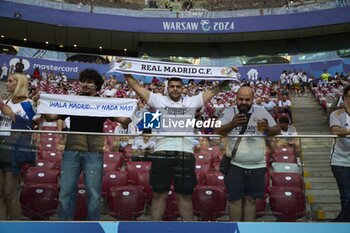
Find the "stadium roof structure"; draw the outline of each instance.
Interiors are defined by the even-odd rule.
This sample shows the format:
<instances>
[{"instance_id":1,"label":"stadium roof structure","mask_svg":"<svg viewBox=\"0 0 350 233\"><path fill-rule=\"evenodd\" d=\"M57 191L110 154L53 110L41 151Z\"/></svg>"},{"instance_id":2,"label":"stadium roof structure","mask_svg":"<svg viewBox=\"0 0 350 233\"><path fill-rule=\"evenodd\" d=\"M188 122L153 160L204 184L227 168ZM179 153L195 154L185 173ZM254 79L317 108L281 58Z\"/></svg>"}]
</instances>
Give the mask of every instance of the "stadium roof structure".
<instances>
[{"instance_id":1,"label":"stadium roof structure","mask_svg":"<svg viewBox=\"0 0 350 233\"><path fill-rule=\"evenodd\" d=\"M148 51L143 51L143 45L156 48L155 52L162 50L169 50L169 54L178 55L179 48L184 48L194 52L201 53L195 55L205 55L214 48L221 55L244 55L284 53L295 54L302 52L309 52L345 49L349 48L350 24L350 7L345 7L309 12L284 15L274 15L228 18L209 19L157 18L142 18L99 14L83 12L72 12L30 5L1 1L0 16L0 43L42 48L60 51L84 52L99 54L107 54L131 56L136 56ZM205 24L211 26L206 28Z\"/></svg>"}]
</instances>

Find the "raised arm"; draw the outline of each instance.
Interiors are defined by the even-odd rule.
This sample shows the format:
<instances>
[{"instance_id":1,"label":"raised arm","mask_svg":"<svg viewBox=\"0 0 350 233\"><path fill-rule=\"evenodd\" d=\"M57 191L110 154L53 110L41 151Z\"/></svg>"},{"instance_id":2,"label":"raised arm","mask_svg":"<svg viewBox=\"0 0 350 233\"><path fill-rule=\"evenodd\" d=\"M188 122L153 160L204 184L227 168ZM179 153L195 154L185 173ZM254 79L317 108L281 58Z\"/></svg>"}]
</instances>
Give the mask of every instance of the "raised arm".
<instances>
[{"instance_id":1,"label":"raised arm","mask_svg":"<svg viewBox=\"0 0 350 233\"><path fill-rule=\"evenodd\" d=\"M227 80L225 80L223 81L219 84L212 88L204 92L202 96L203 96L203 103L205 103L209 101L212 97L216 95L221 91L222 91L224 87L226 87L229 83L231 81Z\"/></svg>"},{"instance_id":2,"label":"raised arm","mask_svg":"<svg viewBox=\"0 0 350 233\"><path fill-rule=\"evenodd\" d=\"M216 95L226 87L230 82L230 80L224 80L216 86L207 91L203 93L203 102L205 103L211 99L212 97ZM236 67L231 67L231 68L234 72L238 72L238 68Z\"/></svg>"},{"instance_id":3,"label":"raised arm","mask_svg":"<svg viewBox=\"0 0 350 233\"><path fill-rule=\"evenodd\" d=\"M150 91L143 87L136 79L131 76L133 75L128 74L124 74L125 79L131 87L141 98L147 102L148 102L150 95Z\"/></svg>"}]
</instances>

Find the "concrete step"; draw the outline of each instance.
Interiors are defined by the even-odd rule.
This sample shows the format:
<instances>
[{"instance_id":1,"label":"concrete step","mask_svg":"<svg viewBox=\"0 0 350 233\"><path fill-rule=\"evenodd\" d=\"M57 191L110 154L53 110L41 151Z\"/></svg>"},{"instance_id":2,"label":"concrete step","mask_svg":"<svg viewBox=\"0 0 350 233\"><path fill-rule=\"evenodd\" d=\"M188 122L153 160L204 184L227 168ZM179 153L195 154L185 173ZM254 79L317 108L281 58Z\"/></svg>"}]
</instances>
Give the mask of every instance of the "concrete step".
<instances>
[{"instance_id":1,"label":"concrete step","mask_svg":"<svg viewBox=\"0 0 350 233\"><path fill-rule=\"evenodd\" d=\"M310 205L312 210L316 210L333 211L340 211L341 207L340 203L313 203Z\"/></svg>"},{"instance_id":2,"label":"concrete step","mask_svg":"<svg viewBox=\"0 0 350 233\"><path fill-rule=\"evenodd\" d=\"M306 181L312 183L310 184L319 183L328 183L326 182L330 183L334 182L334 183L336 182L334 177L304 177L305 183Z\"/></svg>"},{"instance_id":3,"label":"concrete step","mask_svg":"<svg viewBox=\"0 0 350 233\"><path fill-rule=\"evenodd\" d=\"M337 188L337 184L334 182L311 182L307 180L305 180L305 186L310 187L307 189L335 189Z\"/></svg>"},{"instance_id":4,"label":"concrete step","mask_svg":"<svg viewBox=\"0 0 350 233\"><path fill-rule=\"evenodd\" d=\"M312 160L316 161L319 160L326 160L328 159L329 161L330 157L329 152L328 153L326 152L315 152L315 154L314 154L311 152L305 152L302 148L303 155L302 159L308 161L308 160Z\"/></svg>"},{"instance_id":5,"label":"concrete step","mask_svg":"<svg viewBox=\"0 0 350 233\"><path fill-rule=\"evenodd\" d=\"M308 196L312 195L316 197L317 196L337 196L338 199L339 193L338 189L325 189L321 190L317 189L312 189L310 190L306 189L305 191L305 195Z\"/></svg>"},{"instance_id":6,"label":"concrete step","mask_svg":"<svg viewBox=\"0 0 350 233\"><path fill-rule=\"evenodd\" d=\"M324 154L322 153L327 153L329 154L331 150L331 147L325 147L322 145L319 146L321 147L308 147L307 143L305 143L305 145L303 144L302 148L304 155L305 153L308 154L316 155L317 157L318 153Z\"/></svg>"},{"instance_id":7,"label":"concrete step","mask_svg":"<svg viewBox=\"0 0 350 233\"><path fill-rule=\"evenodd\" d=\"M303 149L312 148L310 149L318 148L322 148L323 150L327 150L329 151L333 144L333 141L329 142L319 141L314 142L310 141L307 141L303 138L301 138L300 144L301 142L301 146ZM330 140L332 140L331 138Z\"/></svg>"},{"instance_id":8,"label":"concrete step","mask_svg":"<svg viewBox=\"0 0 350 233\"><path fill-rule=\"evenodd\" d=\"M322 221L322 222L326 221L330 221L336 218L338 215L340 211L335 210L333 211L326 211L320 210L318 211L314 211L309 214L310 221Z\"/></svg>"},{"instance_id":9,"label":"concrete step","mask_svg":"<svg viewBox=\"0 0 350 233\"><path fill-rule=\"evenodd\" d=\"M328 157L320 156L313 158L308 157L304 155L304 157L303 162L305 166L309 164L321 163L323 163L321 164L326 163L330 164L330 159Z\"/></svg>"},{"instance_id":10,"label":"concrete step","mask_svg":"<svg viewBox=\"0 0 350 233\"><path fill-rule=\"evenodd\" d=\"M301 145L303 149L312 148L310 149L317 148L321 148L325 150L330 150L331 147L333 143L333 140L331 139L326 139L330 141L314 141L306 140L306 138L301 138Z\"/></svg>"},{"instance_id":11,"label":"concrete step","mask_svg":"<svg viewBox=\"0 0 350 233\"><path fill-rule=\"evenodd\" d=\"M315 162L314 163L310 163L304 164L304 168L315 167L330 167L330 164L328 163L321 163L323 162L319 163Z\"/></svg>"},{"instance_id":12,"label":"concrete step","mask_svg":"<svg viewBox=\"0 0 350 233\"><path fill-rule=\"evenodd\" d=\"M307 195L306 197L307 203L311 204L316 203L340 203L339 196L333 195L327 195L323 196L319 195Z\"/></svg>"},{"instance_id":13,"label":"concrete step","mask_svg":"<svg viewBox=\"0 0 350 233\"><path fill-rule=\"evenodd\" d=\"M304 172L307 172L311 174L312 172L316 172L329 173L327 172L331 173L331 169L330 166L328 167L304 167Z\"/></svg>"},{"instance_id":14,"label":"concrete step","mask_svg":"<svg viewBox=\"0 0 350 233\"><path fill-rule=\"evenodd\" d=\"M304 169L304 176L305 178L318 177L333 177L333 175L331 171L330 170L328 171L329 170L323 171L309 171L309 169Z\"/></svg>"}]
</instances>

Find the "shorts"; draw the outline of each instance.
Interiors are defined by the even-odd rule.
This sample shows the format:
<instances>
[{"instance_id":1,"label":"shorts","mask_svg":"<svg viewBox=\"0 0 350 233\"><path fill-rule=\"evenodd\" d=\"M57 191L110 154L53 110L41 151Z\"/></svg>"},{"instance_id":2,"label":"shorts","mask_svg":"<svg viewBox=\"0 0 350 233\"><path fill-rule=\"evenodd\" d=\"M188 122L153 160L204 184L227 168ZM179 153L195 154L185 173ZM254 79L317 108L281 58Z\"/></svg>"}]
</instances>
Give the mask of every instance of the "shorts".
<instances>
[{"instance_id":1,"label":"shorts","mask_svg":"<svg viewBox=\"0 0 350 233\"><path fill-rule=\"evenodd\" d=\"M15 175L19 175L21 170L18 166L12 166L11 163L0 163L0 170L6 171L7 172L11 172Z\"/></svg>"},{"instance_id":2,"label":"shorts","mask_svg":"<svg viewBox=\"0 0 350 233\"><path fill-rule=\"evenodd\" d=\"M224 179L224 182L227 189L228 195L228 201L233 201L241 199L245 196L251 197L255 199L264 199L265 185L266 168L248 169L242 168L238 166L231 164L227 174Z\"/></svg>"},{"instance_id":3,"label":"shorts","mask_svg":"<svg viewBox=\"0 0 350 233\"><path fill-rule=\"evenodd\" d=\"M293 86L294 89L298 89L299 90L301 86L300 83L294 83Z\"/></svg>"},{"instance_id":4,"label":"shorts","mask_svg":"<svg viewBox=\"0 0 350 233\"><path fill-rule=\"evenodd\" d=\"M154 192L161 193L168 192L172 183L174 186L174 191L181 194L186 195L191 195L195 186L196 186L197 182L195 170L195 158L192 153L172 151L159 151L154 153L154 157L150 160L152 164L150 172L150 183Z\"/></svg>"}]
</instances>

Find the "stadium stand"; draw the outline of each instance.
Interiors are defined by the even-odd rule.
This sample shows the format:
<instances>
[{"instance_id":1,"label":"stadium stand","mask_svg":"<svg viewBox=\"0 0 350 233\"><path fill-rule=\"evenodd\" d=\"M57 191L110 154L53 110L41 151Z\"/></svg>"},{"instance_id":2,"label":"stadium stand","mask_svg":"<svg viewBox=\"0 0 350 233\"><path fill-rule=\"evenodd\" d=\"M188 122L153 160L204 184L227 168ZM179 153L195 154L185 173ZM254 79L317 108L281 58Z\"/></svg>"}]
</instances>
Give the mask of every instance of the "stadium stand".
<instances>
[{"instance_id":1,"label":"stadium stand","mask_svg":"<svg viewBox=\"0 0 350 233\"><path fill-rule=\"evenodd\" d=\"M267 151L267 162L271 169L268 173L266 185L266 198L257 201L257 217L263 217L270 213L280 221L296 221L308 214L313 214L322 207L319 203L315 204L317 197L310 192L310 187L316 186L310 179L311 168L303 165L308 165L307 155L311 157L307 150L311 144L307 139L308 145L303 145L304 156L300 159L307 164L299 164L295 152L289 148L274 148L273 152ZM110 215L119 220L135 220L146 213L145 206L150 204L152 197L152 192L148 180L150 163L129 161L132 155L130 144L115 152L118 142L115 136L107 136L104 157L105 164L102 191L103 195L107 202ZM54 215L58 204L59 174L60 162L65 138L59 134L41 133L37 139L38 155L37 167L26 169L20 198L24 216L34 220L46 220ZM209 146L201 143L200 150L195 152L198 183L193 196L194 210L200 221L213 221L227 217L226 206L225 188L222 175L218 171L218 165L224 152L216 143L214 139L208 139ZM293 93L293 89L289 89L289 99L295 104L299 101L306 102L313 98L324 112L316 112L318 117L326 115L339 106L334 104L340 97L342 86L349 83L345 79L339 82L319 83L309 87L313 96L298 96ZM48 73L46 80L41 73L38 80L31 76L32 87L43 93L60 94L77 94L79 87L78 82L71 80L64 80L59 73ZM211 10L226 10L272 8L277 6L294 7L299 7L297 1L293 4L283 1L233 1L221 0L208 6L207 1L193 1L196 8L207 6ZM284 86L279 82L274 82L274 87L252 84L256 94L256 98L264 98L271 95L275 105L279 102ZM144 1L112 1L95 0L93 4L97 6L126 7L130 9L144 9ZM179 214L174 193L170 191L168 197L164 220L174 221L178 219ZM83 219L87 213L85 190L83 186L79 184L76 212L76 220ZM127 85L122 83L114 83L112 79L108 79L99 94L103 95L109 84L123 93L119 97L130 97ZM201 110L205 118L216 117L217 112L213 106L218 103L216 99L209 103ZM204 83L188 89L189 95L210 87L213 83ZM235 100L235 93L227 92L219 95L223 101L232 104ZM303 129L297 107L293 107L293 123ZM118 125L111 121L106 121L103 132L112 133ZM58 130L57 126L40 122L37 127L43 130ZM144 83L145 87L151 90L164 90L164 86L160 84L155 85ZM276 111L273 116L277 119L286 114ZM323 141L319 144L324 145L323 151L330 146L328 141ZM305 197L311 207L310 213L307 213ZM318 218L319 220L330 219L335 216L329 215ZM66 1L77 5L81 1ZM207 129L200 132L204 134L211 132ZM328 179L329 183L334 183L334 179ZM318 122L317 118L313 115L313 121ZM311 106L316 109L316 104ZM323 123L322 128L327 128ZM306 182L304 186L304 177Z\"/></svg>"}]
</instances>

